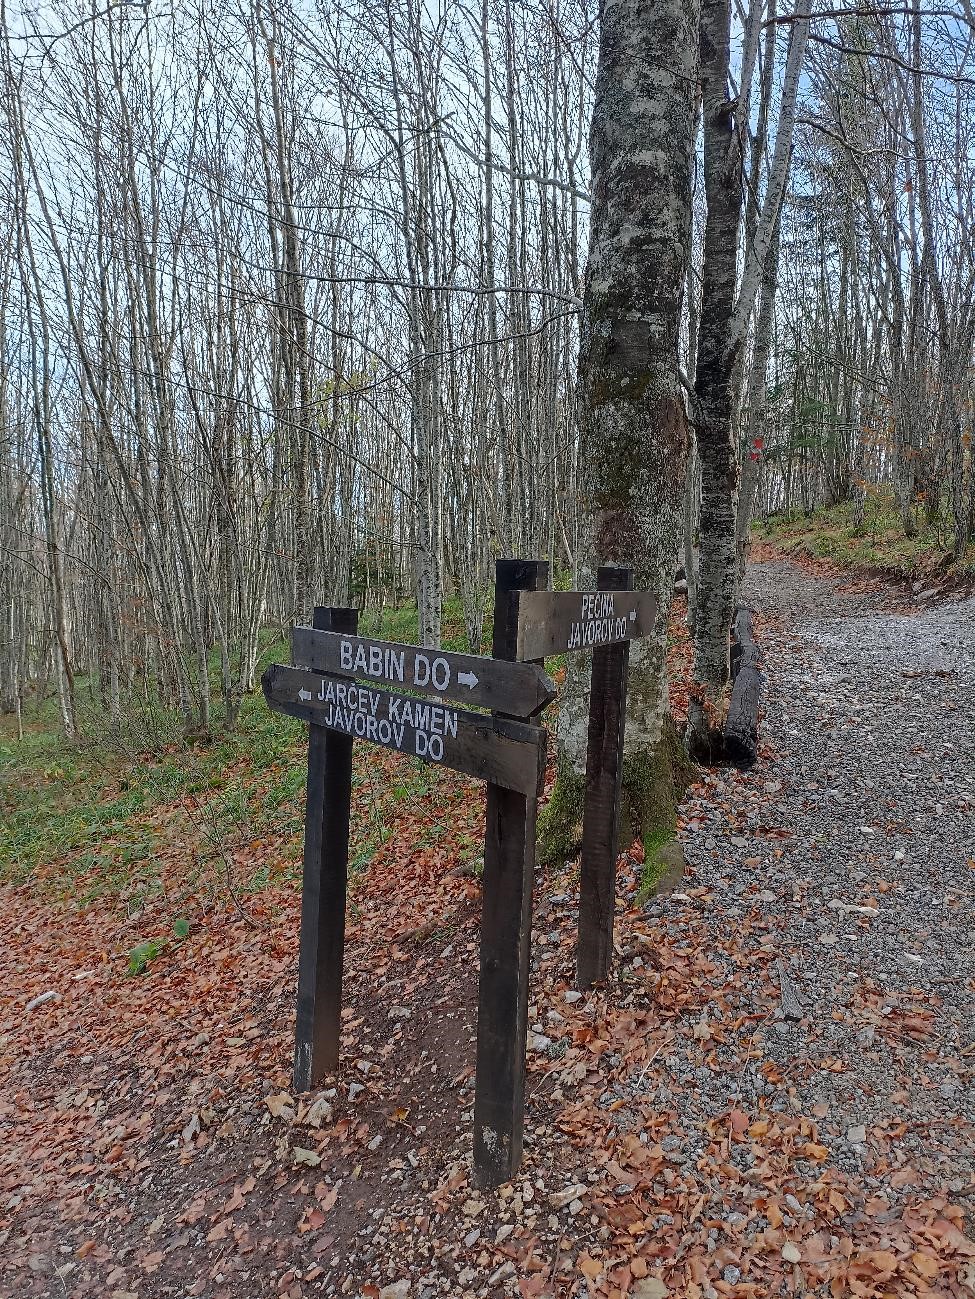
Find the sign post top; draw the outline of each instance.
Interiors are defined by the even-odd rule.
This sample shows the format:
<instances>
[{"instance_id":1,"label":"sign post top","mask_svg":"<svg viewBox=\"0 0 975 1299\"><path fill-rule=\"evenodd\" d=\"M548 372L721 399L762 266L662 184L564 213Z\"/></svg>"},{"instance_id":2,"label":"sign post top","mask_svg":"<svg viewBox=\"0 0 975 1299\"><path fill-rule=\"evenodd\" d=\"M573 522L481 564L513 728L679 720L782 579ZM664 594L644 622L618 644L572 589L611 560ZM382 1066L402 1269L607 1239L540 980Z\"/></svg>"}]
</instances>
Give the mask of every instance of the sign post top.
<instances>
[{"instance_id":1,"label":"sign post top","mask_svg":"<svg viewBox=\"0 0 975 1299\"><path fill-rule=\"evenodd\" d=\"M517 659L534 660L553 655L639 639L651 633L658 604L652 593L621 590L600 590L589 592L523 592L518 595Z\"/></svg>"},{"instance_id":2,"label":"sign post top","mask_svg":"<svg viewBox=\"0 0 975 1299\"><path fill-rule=\"evenodd\" d=\"M441 702L432 702L358 683L345 677L272 663L262 677L262 687L270 708L301 720L458 770L535 798L544 783L546 732L541 728L518 721L469 712Z\"/></svg>"},{"instance_id":3,"label":"sign post top","mask_svg":"<svg viewBox=\"0 0 975 1299\"><path fill-rule=\"evenodd\" d=\"M292 656L296 665L444 698L521 717L532 717L556 696L555 685L539 666L527 663L511 663L483 657L295 626L292 631Z\"/></svg>"}]
</instances>

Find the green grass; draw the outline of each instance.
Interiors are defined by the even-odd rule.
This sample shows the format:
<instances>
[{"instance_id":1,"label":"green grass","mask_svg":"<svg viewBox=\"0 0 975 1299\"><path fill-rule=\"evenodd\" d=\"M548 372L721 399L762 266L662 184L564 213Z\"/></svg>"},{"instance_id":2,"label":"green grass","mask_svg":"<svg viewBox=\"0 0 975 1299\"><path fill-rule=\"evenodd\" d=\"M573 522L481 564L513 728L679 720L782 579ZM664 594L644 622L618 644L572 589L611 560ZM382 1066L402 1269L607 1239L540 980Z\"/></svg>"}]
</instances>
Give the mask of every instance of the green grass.
<instances>
[{"instance_id":1,"label":"green grass","mask_svg":"<svg viewBox=\"0 0 975 1299\"><path fill-rule=\"evenodd\" d=\"M131 706L122 726L109 734L93 707L86 679L77 682L82 737L71 744L63 737L55 698L24 707L24 738L18 740L12 718L0 716L0 882L29 883L82 905L103 894L123 895L133 908L165 892L165 861L180 863L183 889L220 887L235 853L247 860L249 845L266 841L269 846L253 853L254 866L241 869L233 884L243 892L265 888L274 871L299 874L305 775L306 727L268 710L260 690L243 700L237 725L206 742L182 738L176 716L154 703ZM354 777L366 810L352 848L352 871L363 869L389 837L395 818L412 813L435 788L440 774L418 760L403 759L394 782L374 776L365 746L358 746ZM416 607L404 606L362 616L363 632L391 639L416 641ZM466 630L459 600L444 605L444 645L448 648L466 649ZM257 673L272 661L290 661L289 648L276 633L268 632ZM221 716L214 663L214 718Z\"/></svg>"},{"instance_id":2,"label":"green grass","mask_svg":"<svg viewBox=\"0 0 975 1299\"><path fill-rule=\"evenodd\" d=\"M785 552L804 552L854 570L881 571L897 578L914 580L934 576L940 569L950 576L966 578L975 577L975 545L970 545L959 561L953 559L951 522L943 517L930 524L919 516L917 535L911 538L905 536L899 515L891 499L883 494L871 494L865 502L862 523L858 523L853 501L819 509L809 514L799 510L786 511L754 523L752 531L753 539L770 541Z\"/></svg>"},{"instance_id":3,"label":"green grass","mask_svg":"<svg viewBox=\"0 0 975 1299\"><path fill-rule=\"evenodd\" d=\"M359 622L359 634L372 638L415 644L419 641L417 608L414 601L399 605L362 611ZM444 649L457 652L470 652L462 601L457 597L451 597L443 602L441 643ZM483 623L481 653L485 646L490 647L493 624L492 609L488 607Z\"/></svg>"},{"instance_id":4,"label":"green grass","mask_svg":"<svg viewBox=\"0 0 975 1299\"><path fill-rule=\"evenodd\" d=\"M298 750L302 726L271 714L259 695L245 699L237 729L220 734L211 745L172 743L159 753L127 754L87 736L71 746L56 729L34 723L22 742L5 734L0 741L0 879L21 883L41 875L51 878L56 892L87 900L103 892L134 889L150 896L162 887L156 857L179 834L195 835L199 857L232 839L271 833L294 836L296 799L304 778ZM183 825L159 822L158 809L180 803Z\"/></svg>"},{"instance_id":5,"label":"green grass","mask_svg":"<svg viewBox=\"0 0 975 1299\"><path fill-rule=\"evenodd\" d=\"M645 857L641 872L641 879L636 901L641 906L658 893L662 883L668 883L671 888L680 880L683 869L682 856L675 834L665 829L646 834L643 841Z\"/></svg>"}]
</instances>

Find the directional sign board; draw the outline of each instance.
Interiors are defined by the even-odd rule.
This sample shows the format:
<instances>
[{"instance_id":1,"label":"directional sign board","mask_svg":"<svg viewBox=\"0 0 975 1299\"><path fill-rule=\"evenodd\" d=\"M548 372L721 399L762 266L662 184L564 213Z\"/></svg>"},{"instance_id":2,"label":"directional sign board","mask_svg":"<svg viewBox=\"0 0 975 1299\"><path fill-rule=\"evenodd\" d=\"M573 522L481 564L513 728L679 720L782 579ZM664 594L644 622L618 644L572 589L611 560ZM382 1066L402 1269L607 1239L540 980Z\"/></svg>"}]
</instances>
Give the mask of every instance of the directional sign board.
<instances>
[{"instance_id":1,"label":"directional sign board","mask_svg":"<svg viewBox=\"0 0 975 1299\"><path fill-rule=\"evenodd\" d=\"M275 664L268 668L261 681L269 707L299 719L432 761L534 798L540 794L544 779L546 732L540 728L507 719L495 718L359 684L344 677ZM335 635L336 640L357 639Z\"/></svg>"},{"instance_id":2,"label":"directional sign board","mask_svg":"<svg viewBox=\"0 0 975 1299\"><path fill-rule=\"evenodd\" d=\"M319 671L349 676L499 711L518 717L532 717L557 695L554 684L541 668L529 663L516 663L317 630L302 625L292 629L292 655L295 663Z\"/></svg>"},{"instance_id":3,"label":"directional sign board","mask_svg":"<svg viewBox=\"0 0 975 1299\"><path fill-rule=\"evenodd\" d=\"M534 591L519 593L518 618L517 659L522 660L540 659L548 656L639 639L650 634L656 614L656 600L650 592L615 591L569 592Z\"/></svg>"}]
</instances>

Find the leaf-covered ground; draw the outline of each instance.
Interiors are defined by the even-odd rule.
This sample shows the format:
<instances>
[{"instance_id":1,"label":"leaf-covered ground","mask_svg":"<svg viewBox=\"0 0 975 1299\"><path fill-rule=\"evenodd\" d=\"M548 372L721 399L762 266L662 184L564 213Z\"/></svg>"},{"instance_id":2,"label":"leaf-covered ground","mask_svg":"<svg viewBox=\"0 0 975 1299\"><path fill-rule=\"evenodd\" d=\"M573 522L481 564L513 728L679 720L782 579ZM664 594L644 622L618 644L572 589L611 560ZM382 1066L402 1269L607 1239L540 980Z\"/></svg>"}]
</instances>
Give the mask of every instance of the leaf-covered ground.
<instances>
[{"instance_id":1,"label":"leaf-covered ground","mask_svg":"<svg viewBox=\"0 0 975 1299\"><path fill-rule=\"evenodd\" d=\"M536 893L525 1161L518 1180L498 1193L479 1193L468 1183L482 799L478 786L376 749L358 757L355 808L357 867L349 905L344 1065L324 1091L298 1098L289 1092L298 924L297 870L301 751L292 728L257 762L239 754L218 788L175 785L66 839L62 861L38 859L0 892L0 1295L71 1297L438 1296L855 1296L972 1296L975 1157L971 1104L972 1032L972 682L962 641L974 618L962 604L928 611L918 623L880 590L838 592L835 580L776 563L755 567L770 690L763 756L753 773L712 773L691 791L683 813L689 873L672 897L641 903L639 849L620 859L616 965L611 986L580 997L572 990L575 864L540 879ZM117 862L123 827L146 851L124 871ZM923 638L923 662L887 663L897 645L910 658ZM686 640L675 625L674 665L687 665ZM783 1016L783 979L796 993L791 1017ZM822 670L838 657L850 667L827 682ZM125 796L106 776L105 798Z\"/></svg>"}]
</instances>

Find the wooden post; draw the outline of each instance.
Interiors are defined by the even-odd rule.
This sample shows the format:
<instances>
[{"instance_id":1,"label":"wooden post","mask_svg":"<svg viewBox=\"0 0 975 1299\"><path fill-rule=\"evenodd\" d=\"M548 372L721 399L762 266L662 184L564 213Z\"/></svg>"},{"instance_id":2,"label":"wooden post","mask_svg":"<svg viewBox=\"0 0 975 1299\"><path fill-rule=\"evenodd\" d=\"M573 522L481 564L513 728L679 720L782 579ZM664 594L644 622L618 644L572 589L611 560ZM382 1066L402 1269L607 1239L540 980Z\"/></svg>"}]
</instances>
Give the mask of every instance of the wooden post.
<instances>
[{"instance_id":1,"label":"wooden post","mask_svg":"<svg viewBox=\"0 0 975 1299\"><path fill-rule=\"evenodd\" d=\"M576 961L578 989L584 989L607 978L612 961L617 849L624 738L629 642L598 647L593 651L580 882L580 904ZM604 566L598 570L597 589L609 591L633 590L632 568Z\"/></svg>"},{"instance_id":2,"label":"wooden post","mask_svg":"<svg viewBox=\"0 0 975 1299\"><path fill-rule=\"evenodd\" d=\"M295 1092L309 1091L337 1067L339 1056L351 790L352 737L315 725L310 726L309 743L294 1071ZM315 629L355 634L358 623L358 610L317 607L313 616Z\"/></svg>"},{"instance_id":3,"label":"wooden post","mask_svg":"<svg viewBox=\"0 0 975 1299\"><path fill-rule=\"evenodd\" d=\"M519 1169L522 1154L532 899L538 795L528 796L488 783L486 793L486 824L481 931L474 1121L474 1177L481 1188L494 1187L510 1179ZM544 589L548 578L548 563L537 561L499 560L496 565L493 646L493 657L513 661L517 654L518 591Z\"/></svg>"}]
</instances>

